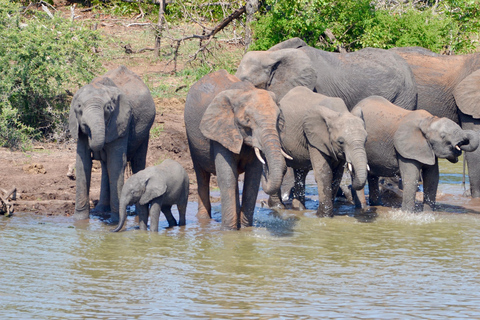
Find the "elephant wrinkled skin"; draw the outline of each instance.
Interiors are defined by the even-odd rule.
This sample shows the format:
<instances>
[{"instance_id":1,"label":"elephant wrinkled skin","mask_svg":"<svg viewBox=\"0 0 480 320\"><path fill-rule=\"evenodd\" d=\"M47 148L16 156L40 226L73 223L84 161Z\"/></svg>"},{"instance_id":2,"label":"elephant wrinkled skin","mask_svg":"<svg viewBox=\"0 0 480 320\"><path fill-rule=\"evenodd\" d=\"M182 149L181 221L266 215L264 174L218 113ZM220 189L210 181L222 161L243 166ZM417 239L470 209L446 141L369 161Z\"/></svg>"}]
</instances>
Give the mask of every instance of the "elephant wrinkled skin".
<instances>
[{"instance_id":1,"label":"elephant wrinkled skin","mask_svg":"<svg viewBox=\"0 0 480 320\"><path fill-rule=\"evenodd\" d=\"M172 205L176 205L179 212L179 225L185 225L185 218L189 192L189 178L187 173L183 167L177 162L168 158L159 165L142 170L131 176L125 183L123 187L120 199L120 220L117 228L111 231L117 232L123 228L127 215L126 206L134 204L139 218L139 225L141 230L147 230L148 218L150 215L150 230L155 232L158 231L158 227L160 211L164 213L170 227L176 226L177 222L173 216L171 210Z\"/></svg>"},{"instance_id":2,"label":"elephant wrinkled skin","mask_svg":"<svg viewBox=\"0 0 480 320\"><path fill-rule=\"evenodd\" d=\"M341 181L346 162L351 170L353 180L352 184L355 189L361 189L365 184L367 176L367 158L365 150L365 143L367 136L361 110L354 114L349 112L344 102L339 98L332 98L316 93L305 87L296 87L284 96L279 104L281 112L278 123L279 132L283 150L293 159L287 159L287 166L292 167L295 173L294 204L296 199L303 205L299 207L304 209L305 201L305 179L308 172L313 168L318 188L319 199L318 216L333 216L333 201ZM275 197L271 196L268 203L272 206L280 205L280 192Z\"/></svg>"},{"instance_id":3,"label":"elephant wrinkled skin","mask_svg":"<svg viewBox=\"0 0 480 320\"><path fill-rule=\"evenodd\" d=\"M406 60L413 72L418 88L418 109L423 109L438 117L447 117L459 124L464 129L474 130L480 135L480 53L464 55L440 55L423 48L414 47L396 48L390 49ZM465 156L468 166L471 196L480 198L480 148L473 152L466 153Z\"/></svg>"},{"instance_id":4,"label":"elephant wrinkled skin","mask_svg":"<svg viewBox=\"0 0 480 320\"><path fill-rule=\"evenodd\" d=\"M426 209L434 210L439 177L438 158L444 158L455 164L463 151L470 152L477 149L479 142L478 136L474 131L461 129L456 123L445 117L440 118L432 115L424 110L408 111L394 105L382 97L375 96L362 100L351 112L355 112L358 107L362 110L368 136L365 146L370 170L368 176L370 205L380 205L378 182L379 177L389 177L401 175L403 187L402 209L406 211L415 211L415 196L421 176L423 182L424 198L423 202ZM362 206L366 206L365 196L363 190L357 193Z\"/></svg>"},{"instance_id":5,"label":"elephant wrinkled skin","mask_svg":"<svg viewBox=\"0 0 480 320\"><path fill-rule=\"evenodd\" d=\"M256 87L274 92L279 100L295 87L304 86L314 91L330 97L338 97L342 99L350 111L361 99L374 95L382 96L405 109L412 110L416 108L417 98L417 89L411 69L403 59L392 51L372 48L367 48L351 53L336 53L323 51L306 45L303 41L296 37L278 44L267 51L252 51L245 54L241 61L235 75L241 80L247 80L253 83Z\"/></svg>"},{"instance_id":6,"label":"elephant wrinkled skin","mask_svg":"<svg viewBox=\"0 0 480 320\"><path fill-rule=\"evenodd\" d=\"M211 207L209 193L210 175L216 173L221 196L222 229L235 229L253 224L253 213L263 171L266 183L262 186L265 192L271 193L280 188L282 177L286 169L285 159L282 154L276 124L279 113L279 109L275 102L273 93L258 89L248 82L242 82L224 70L220 70L205 76L191 87L187 96L184 116L188 141L198 185L198 217L203 218L211 218ZM242 201L240 205L238 175L245 171Z\"/></svg>"},{"instance_id":7,"label":"elephant wrinkled skin","mask_svg":"<svg viewBox=\"0 0 480 320\"><path fill-rule=\"evenodd\" d=\"M148 88L138 76L125 67L121 66L92 81L78 90L73 98L70 109L69 126L71 134L74 138L78 138L77 145L76 170L76 197L74 219L87 219L89 215L89 192L91 179L92 159L100 160L102 168L100 199L93 212L101 214L111 212L111 220L117 220L119 210L119 196L121 192L124 180L124 171L128 160L131 164L132 172L135 173L145 168L149 136L149 132L155 117L155 104Z\"/></svg>"}]
</instances>

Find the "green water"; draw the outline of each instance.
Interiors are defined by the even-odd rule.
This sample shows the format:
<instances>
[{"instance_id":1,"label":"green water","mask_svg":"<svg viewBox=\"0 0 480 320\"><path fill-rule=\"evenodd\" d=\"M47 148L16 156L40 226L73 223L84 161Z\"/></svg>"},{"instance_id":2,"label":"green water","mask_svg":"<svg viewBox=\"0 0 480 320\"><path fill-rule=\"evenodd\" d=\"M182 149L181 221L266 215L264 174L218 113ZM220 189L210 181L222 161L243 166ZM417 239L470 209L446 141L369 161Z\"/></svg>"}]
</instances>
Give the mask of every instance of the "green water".
<instances>
[{"instance_id":1,"label":"green water","mask_svg":"<svg viewBox=\"0 0 480 320\"><path fill-rule=\"evenodd\" d=\"M186 226L166 229L167 223L163 218L159 234L136 231L134 217L128 219L127 232L110 233L107 225L96 219L76 224L69 218L17 214L11 218L0 217L0 319L480 319L480 201L464 197L460 173L442 174L440 212L412 214L395 209L379 208L369 216L355 216L355 211L347 204L336 204L337 217L321 219L314 216L316 187L310 184L308 211L299 213L286 211L275 214L259 205L256 210L255 226L238 232L225 232L220 230L219 204L214 206L214 220L201 224L195 217L196 203L189 203Z\"/></svg>"}]
</instances>

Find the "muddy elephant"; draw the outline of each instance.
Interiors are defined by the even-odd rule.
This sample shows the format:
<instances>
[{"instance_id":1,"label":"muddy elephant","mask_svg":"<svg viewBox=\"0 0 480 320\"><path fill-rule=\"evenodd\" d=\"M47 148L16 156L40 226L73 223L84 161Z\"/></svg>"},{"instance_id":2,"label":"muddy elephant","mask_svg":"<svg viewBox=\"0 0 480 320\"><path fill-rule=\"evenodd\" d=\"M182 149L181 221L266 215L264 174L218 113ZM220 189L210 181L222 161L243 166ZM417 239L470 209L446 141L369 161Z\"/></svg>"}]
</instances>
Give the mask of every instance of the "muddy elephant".
<instances>
[{"instance_id":1,"label":"muddy elephant","mask_svg":"<svg viewBox=\"0 0 480 320\"><path fill-rule=\"evenodd\" d=\"M186 100L184 116L188 141L198 185L198 217L203 218L211 218L211 208L209 188L211 174L216 174L221 196L222 229L236 229L253 224L253 213L261 179L262 171L265 178L263 189L267 194L279 190L286 167L276 126L279 111L273 93L255 88L251 83L241 81L224 70L220 70L204 76L190 88ZM238 176L245 172L242 199L240 204Z\"/></svg>"},{"instance_id":2,"label":"muddy elephant","mask_svg":"<svg viewBox=\"0 0 480 320\"><path fill-rule=\"evenodd\" d=\"M102 169L100 199L94 210L95 213L102 214L110 213L112 220L118 220L119 204L119 196L121 192L124 180L124 171L128 160L131 164L132 172L135 173L145 168L149 136L149 131L154 121L155 115L155 104L148 88L137 75L123 66L108 72L104 76L96 78L90 83L79 89L74 96L70 107L69 126L71 134L77 141L76 170L76 197L74 219L87 219L90 213L89 198L89 192L91 179L92 159L100 160Z\"/></svg>"},{"instance_id":3,"label":"muddy elephant","mask_svg":"<svg viewBox=\"0 0 480 320\"><path fill-rule=\"evenodd\" d=\"M462 130L460 126L453 121L445 117L439 118L424 110L408 111L394 105L382 97L374 96L361 101L351 112L355 112L358 107L362 109L368 137L365 147L370 169L368 176L370 206L381 204L379 196L378 180L380 176L385 177L399 176L402 178L403 190L402 209L406 211L415 211L415 196L421 176L423 182L424 200L424 209L434 210L439 177L438 158L444 158L455 164L463 151L470 152L477 149L479 142L476 132L469 130ZM362 206L366 206L365 195L362 190L358 194Z\"/></svg>"},{"instance_id":4,"label":"muddy elephant","mask_svg":"<svg viewBox=\"0 0 480 320\"><path fill-rule=\"evenodd\" d=\"M139 218L139 224L140 230L147 230L148 220L150 215L150 230L156 232L158 231L160 211L164 213L170 227L176 226L177 222L173 216L171 210L172 206L176 204L179 214L179 226L185 225L185 220L189 191L189 178L187 173L180 163L171 159L167 159L157 166L149 167L134 174L126 181L123 187L120 199L120 220L118 226L111 232L117 232L123 228L127 215L126 209L128 205L135 204L136 211Z\"/></svg>"},{"instance_id":5,"label":"muddy elephant","mask_svg":"<svg viewBox=\"0 0 480 320\"><path fill-rule=\"evenodd\" d=\"M367 48L351 53L336 53L323 51L309 46L296 37L272 47L269 51L252 51L245 54L238 67L236 75L240 80L247 80L253 83L256 87L274 92L279 101L289 91L297 86L304 86L316 92L332 97L338 97L342 99L350 110L361 100L372 95L379 95L408 110L416 109L417 90L412 71L406 62L399 56L391 51L381 49Z\"/></svg>"},{"instance_id":6,"label":"muddy elephant","mask_svg":"<svg viewBox=\"0 0 480 320\"><path fill-rule=\"evenodd\" d=\"M446 117L461 125L462 129L468 129L480 132L480 53L464 55L440 55L423 48L415 47L399 48L390 49L404 58L411 68L418 86L418 109L423 109L438 117ZM465 156L468 166L471 196L480 198L480 148L474 152L466 153Z\"/></svg>"},{"instance_id":7,"label":"muddy elephant","mask_svg":"<svg viewBox=\"0 0 480 320\"><path fill-rule=\"evenodd\" d=\"M305 204L305 178L309 171L313 168L318 187L319 203L317 211L317 216L333 216L333 201L340 184L344 171L344 166L346 162L352 175L352 186L356 189L363 189L367 176L367 158L365 150L365 142L367 137L361 109L357 108L355 115L349 112L344 102L339 98L334 98L316 93L305 87L296 87L289 92L280 101L279 105L281 112L278 122L278 127L283 150L292 158L286 160L287 166L293 168L295 173L295 185L293 195L293 205L303 209ZM281 201L280 192L269 199L269 205L278 206Z\"/></svg>"}]
</instances>

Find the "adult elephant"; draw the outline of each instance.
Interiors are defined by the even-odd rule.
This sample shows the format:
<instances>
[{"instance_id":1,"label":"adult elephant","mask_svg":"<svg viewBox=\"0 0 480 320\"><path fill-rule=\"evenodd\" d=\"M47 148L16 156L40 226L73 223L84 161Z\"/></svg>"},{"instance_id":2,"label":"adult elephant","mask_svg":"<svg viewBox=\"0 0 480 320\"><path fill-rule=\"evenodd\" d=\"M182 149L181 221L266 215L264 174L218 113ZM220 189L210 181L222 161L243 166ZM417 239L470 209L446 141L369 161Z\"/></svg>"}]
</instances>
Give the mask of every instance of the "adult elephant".
<instances>
[{"instance_id":1,"label":"adult elephant","mask_svg":"<svg viewBox=\"0 0 480 320\"><path fill-rule=\"evenodd\" d=\"M204 76L190 88L186 100L184 116L188 141L198 185L198 216L202 218L211 218L211 206L209 192L210 174L216 174L221 196L222 229L236 229L253 224L253 213L263 170L265 178L264 191L269 194L279 190L286 167L276 126L279 110L272 93L264 90L257 89L250 83L241 81L224 70L220 70ZM238 176L245 171L242 201L240 205Z\"/></svg>"},{"instance_id":2,"label":"adult elephant","mask_svg":"<svg viewBox=\"0 0 480 320\"><path fill-rule=\"evenodd\" d=\"M415 47L395 48L390 50L403 57L412 69L418 88L418 108L426 110L432 114L441 117L446 117L460 124L462 128L480 131L480 54L458 55L440 55L423 48ZM480 159L480 150L478 149L474 152L465 153L465 156L468 166L471 193L472 197L480 197Z\"/></svg>"},{"instance_id":3,"label":"adult elephant","mask_svg":"<svg viewBox=\"0 0 480 320\"><path fill-rule=\"evenodd\" d=\"M382 97L372 96L361 101L351 112L355 113L358 108L362 110L368 137L365 147L370 169L368 176L370 205L380 205L378 180L380 176L385 177L402 176L403 194L402 209L408 211L414 211L415 205L415 196L421 176L423 183L424 197L423 201L426 208L434 210L439 177L438 158L444 158L455 164L463 151L470 152L476 150L479 144L479 137L474 131L461 129L459 125L447 118L434 116L424 110L407 111L391 103ZM364 207L366 203L363 191L359 193L360 202Z\"/></svg>"},{"instance_id":4,"label":"adult elephant","mask_svg":"<svg viewBox=\"0 0 480 320\"><path fill-rule=\"evenodd\" d=\"M110 212L112 220L118 220L119 200L124 181L124 171L128 160L131 164L132 172L135 173L145 168L149 136L149 131L154 121L155 115L155 104L148 88L138 76L124 66L120 66L79 89L74 96L70 107L69 126L71 134L74 138L78 138L77 145L76 168L76 197L74 219L87 219L90 213L89 198L89 192L91 179L92 159L100 160L102 169L100 199L94 210L95 213L102 214Z\"/></svg>"},{"instance_id":5,"label":"adult elephant","mask_svg":"<svg viewBox=\"0 0 480 320\"><path fill-rule=\"evenodd\" d=\"M293 205L303 209L305 204L305 179L309 171L313 168L318 187L319 203L317 211L317 216L333 216L333 200L339 187L343 175L345 162L352 175L352 187L358 190L364 187L367 176L367 156L365 150L365 144L367 135L361 109L357 109L355 114L350 113L342 99L329 97L316 93L305 87L300 86L290 90L279 103L281 112L278 122L280 137L283 149L292 159L287 160L287 165L295 170L295 185L293 195ZM275 197L271 196L269 200L269 206L281 204L280 191Z\"/></svg>"},{"instance_id":6,"label":"adult elephant","mask_svg":"<svg viewBox=\"0 0 480 320\"><path fill-rule=\"evenodd\" d=\"M267 51L252 51L245 54L238 67L236 75L240 80L248 80L258 88L264 89L274 92L278 100L282 98L292 89L297 86L305 86L313 91L328 96L341 98L350 110L361 100L372 95L382 96L399 106L409 110L415 109L417 100L417 89L411 69L401 57L391 51L381 49L367 48L351 53L336 53L324 51L308 46L298 38L292 38L273 47Z\"/></svg>"}]
</instances>

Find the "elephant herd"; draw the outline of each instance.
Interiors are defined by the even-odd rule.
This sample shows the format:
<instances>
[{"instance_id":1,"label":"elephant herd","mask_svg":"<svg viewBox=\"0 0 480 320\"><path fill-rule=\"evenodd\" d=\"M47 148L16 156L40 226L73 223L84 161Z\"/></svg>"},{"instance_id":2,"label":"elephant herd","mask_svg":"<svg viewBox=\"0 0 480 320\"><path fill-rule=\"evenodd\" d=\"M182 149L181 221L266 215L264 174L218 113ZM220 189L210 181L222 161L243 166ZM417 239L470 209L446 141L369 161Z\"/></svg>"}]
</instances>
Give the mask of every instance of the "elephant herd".
<instances>
[{"instance_id":1,"label":"elephant herd","mask_svg":"<svg viewBox=\"0 0 480 320\"><path fill-rule=\"evenodd\" d=\"M442 56L421 48L397 48L388 50L368 48L344 54L323 51L309 46L299 38L293 38L264 51L253 51L245 54L233 76L223 69L210 73L191 86L185 102L184 119L189 148L198 186L198 218L211 218L210 187L211 174L216 175L221 197L222 229L237 229L252 225L255 205L260 184L269 197L268 205L274 208L285 208L281 191L285 186L287 170L293 173L292 208L303 209L305 204L305 178L312 169L318 188L317 216L334 216L333 203L346 166L351 177L353 194L358 207L367 208L363 187L369 182L369 205L380 205L379 177L401 177L403 191L402 210L414 211L416 190L420 179L423 183L425 209L434 210L439 177L438 159L443 158L455 163L464 150L468 166L472 197L480 197L480 156L479 141L480 117L480 55ZM185 214L188 197L188 176L180 164L172 160L164 161L161 165L145 169L149 134L155 115L155 105L148 89L138 76L122 66L94 80L76 92L71 105L70 132L78 139L76 169L77 173L75 219L87 219L90 213L89 200L92 160L100 160L102 167L100 199L93 211L100 213L111 212L114 220L120 221L115 231L121 230L125 222L127 205L135 204L141 229L146 230L149 216L151 230L157 231L160 211L164 213L170 226L178 225L171 212L172 205L176 205L180 214L179 225L185 224ZM124 183L124 171L128 160L131 164L133 175ZM239 176L244 172L243 191L239 187Z\"/></svg>"}]
</instances>

